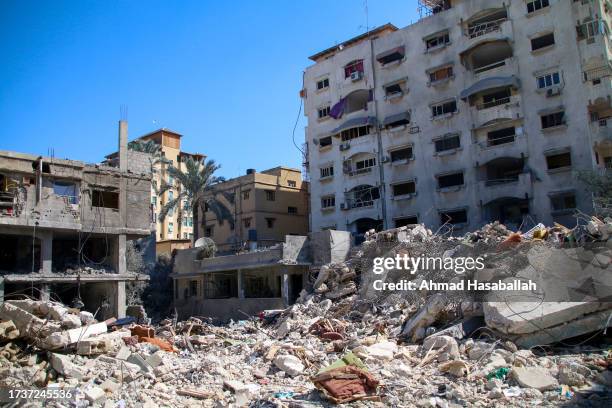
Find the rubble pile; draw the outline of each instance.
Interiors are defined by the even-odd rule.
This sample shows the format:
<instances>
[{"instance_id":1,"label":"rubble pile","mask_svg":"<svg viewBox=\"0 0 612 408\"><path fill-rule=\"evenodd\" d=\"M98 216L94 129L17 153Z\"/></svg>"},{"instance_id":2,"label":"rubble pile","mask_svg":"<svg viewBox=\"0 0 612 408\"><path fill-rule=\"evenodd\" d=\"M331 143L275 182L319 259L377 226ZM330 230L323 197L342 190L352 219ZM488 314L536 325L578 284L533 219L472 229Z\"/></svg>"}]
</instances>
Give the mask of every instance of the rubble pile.
<instances>
[{"instance_id":1,"label":"rubble pile","mask_svg":"<svg viewBox=\"0 0 612 408\"><path fill-rule=\"evenodd\" d=\"M513 272L555 268L561 263L582 262L581 273L589 272L581 258L571 259L561 249L581 252L592 243L597 256L589 258L611 276L612 220L590 219L587 225L570 230L558 225L549 228L540 225L524 234L515 233L496 222L459 238L448 233L433 232L420 225L367 234L365 243L354 249L346 262L323 265L312 269L311 287L301 293L297 303L285 309L263 311L259 316L219 326L198 316L179 322L169 318L152 327L132 318L97 322L92 315L54 303L28 300L4 302L0 308L0 386L72 387L77 390L73 406L313 407L340 404L359 406L426 407L487 406L612 406L612 348L606 328L612 325L612 304L599 301L563 302L495 302L465 295L450 296L442 291L424 290L408 293L376 293L370 289L374 278L399 279L407 275L390 269L378 275L372 273L373 258L407 253L411 256L484 256L486 267L479 278L483 279L491 269L505 277ZM452 271L436 270L429 275L448 282L458 278ZM426 279L420 272L408 278L413 280Z\"/></svg>"}]
</instances>

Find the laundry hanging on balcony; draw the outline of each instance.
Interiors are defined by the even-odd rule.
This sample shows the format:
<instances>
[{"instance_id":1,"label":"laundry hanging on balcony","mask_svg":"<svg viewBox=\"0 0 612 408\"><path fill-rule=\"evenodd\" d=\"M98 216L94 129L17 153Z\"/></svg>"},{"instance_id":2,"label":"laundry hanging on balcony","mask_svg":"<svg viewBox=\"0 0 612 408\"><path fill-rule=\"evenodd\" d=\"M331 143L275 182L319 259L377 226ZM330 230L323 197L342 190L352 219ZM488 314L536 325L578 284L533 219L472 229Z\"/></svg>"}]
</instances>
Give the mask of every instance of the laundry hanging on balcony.
<instances>
[{"instance_id":1,"label":"laundry hanging on balcony","mask_svg":"<svg viewBox=\"0 0 612 408\"><path fill-rule=\"evenodd\" d=\"M329 114L332 118L337 119L341 118L344 112L346 106L347 100L346 96L338 101L331 109Z\"/></svg>"}]
</instances>

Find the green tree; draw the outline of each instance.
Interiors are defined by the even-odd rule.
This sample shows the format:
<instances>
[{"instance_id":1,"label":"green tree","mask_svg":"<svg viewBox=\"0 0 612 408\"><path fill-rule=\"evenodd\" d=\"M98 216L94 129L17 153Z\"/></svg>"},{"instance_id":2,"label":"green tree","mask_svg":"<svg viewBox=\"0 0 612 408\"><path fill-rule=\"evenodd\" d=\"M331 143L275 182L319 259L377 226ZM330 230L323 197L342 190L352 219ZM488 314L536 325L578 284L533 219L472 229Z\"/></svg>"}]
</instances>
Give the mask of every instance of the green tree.
<instances>
[{"instance_id":1,"label":"green tree","mask_svg":"<svg viewBox=\"0 0 612 408\"><path fill-rule=\"evenodd\" d=\"M221 167L212 160L202 161L195 160L190 156L184 162L186 170L183 171L171 164L167 167L166 171L178 184L178 194L162 206L159 216L162 223L170 210L177 210L179 215L179 224L182 217L182 210L181 202L186 201L192 213L194 228L194 243L198 238L200 225L198 221L199 215L198 208L204 214L206 208L214 213L220 223L228 221L233 229L234 221L232 211L218 198L224 195L215 191L215 185L226 180L222 177L213 175ZM163 180L159 192L159 196L174 187Z\"/></svg>"},{"instance_id":2,"label":"green tree","mask_svg":"<svg viewBox=\"0 0 612 408\"><path fill-rule=\"evenodd\" d=\"M131 150L148 154L152 173L156 172L155 166L161 163L168 164L169 160L165 158L162 154L161 148L159 144L152 140L145 141L141 140L136 140L128 143L128 148ZM156 194L159 194L159 189L153 184L153 188Z\"/></svg>"}]
</instances>

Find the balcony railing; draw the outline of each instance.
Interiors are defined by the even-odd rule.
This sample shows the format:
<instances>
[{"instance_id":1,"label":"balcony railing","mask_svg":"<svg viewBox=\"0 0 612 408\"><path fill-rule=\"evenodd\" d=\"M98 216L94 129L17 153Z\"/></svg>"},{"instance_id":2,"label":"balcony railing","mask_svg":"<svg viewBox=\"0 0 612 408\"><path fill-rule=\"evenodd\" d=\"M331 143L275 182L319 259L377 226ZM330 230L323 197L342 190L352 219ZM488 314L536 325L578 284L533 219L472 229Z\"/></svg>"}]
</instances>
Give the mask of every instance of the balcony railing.
<instances>
[{"instance_id":1,"label":"balcony railing","mask_svg":"<svg viewBox=\"0 0 612 408\"><path fill-rule=\"evenodd\" d=\"M467 34L470 39L476 38L491 32L493 32L501 30L501 24L508 19L505 18L500 19L488 22L482 23L468 27L468 32Z\"/></svg>"},{"instance_id":2,"label":"balcony railing","mask_svg":"<svg viewBox=\"0 0 612 408\"><path fill-rule=\"evenodd\" d=\"M515 141L516 135L514 134L515 135L511 135L497 138L489 139L486 140L483 147L494 147L500 145L511 143Z\"/></svg>"},{"instance_id":3,"label":"balcony railing","mask_svg":"<svg viewBox=\"0 0 612 408\"><path fill-rule=\"evenodd\" d=\"M478 104L476 106L478 110L482 110L487 109L492 107L510 103L511 101L511 97L504 97L506 98L502 98L494 100L489 102Z\"/></svg>"},{"instance_id":4,"label":"balcony railing","mask_svg":"<svg viewBox=\"0 0 612 408\"><path fill-rule=\"evenodd\" d=\"M506 65L506 59L499 61L483 66L476 68L474 68L474 74L478 74Z\"/></svg>"}]
</instances>

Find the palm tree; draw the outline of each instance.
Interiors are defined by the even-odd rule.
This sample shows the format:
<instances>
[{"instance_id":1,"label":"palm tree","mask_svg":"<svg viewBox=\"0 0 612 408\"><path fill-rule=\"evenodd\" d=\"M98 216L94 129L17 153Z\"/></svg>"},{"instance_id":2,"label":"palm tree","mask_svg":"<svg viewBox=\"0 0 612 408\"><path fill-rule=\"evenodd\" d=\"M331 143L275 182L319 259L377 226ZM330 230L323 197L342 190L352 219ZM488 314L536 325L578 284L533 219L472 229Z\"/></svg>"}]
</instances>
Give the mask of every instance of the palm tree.
<instances>
[{"instance_id":1,"label":"palm tree","mask_svg":"<svg viewBox=\"0 0 612 408\"><path fill-rule=\"evenodd\" d=\"M145 141L141 140L134 140L128 144L128 148L131 150L148 154L149 156L151 171L152 174L156 172L155 167L158 163L168 164L170 161L163 156L161 148L159 144L152 140ZM154 183L152 187L156 194L159 194L159 190Z\"/></svg>"},{"instance_id":2,"label":"palm tree","mask_svg":"<svg viewBox=\"0 0 612 408\"><path fill-rule=\"evenodd\" d=\"M191 156L182 162L186 165L184 172L170 164L166 170L169 176L171 176L179 183L179 190L177 196L163 205L160 211L159 216L160 221L163 221L170 210L178 209L179 213L179 220L181 217L181 202L187 201L191 210L194 223L194 242L198 239L199 231L199 227L198 218L200 209L203 214L207 209L213 212L221 223L227 220L233 228L234 221L232 211L222 202L218 198L220 194L214 191L214 186L219 183L226 180L222 177L213 175L221 167L212 160L202 161L194 160ZM158 195L161 195L173 187L173 186L163 181Z\"/></svg>"}]
</instances>

